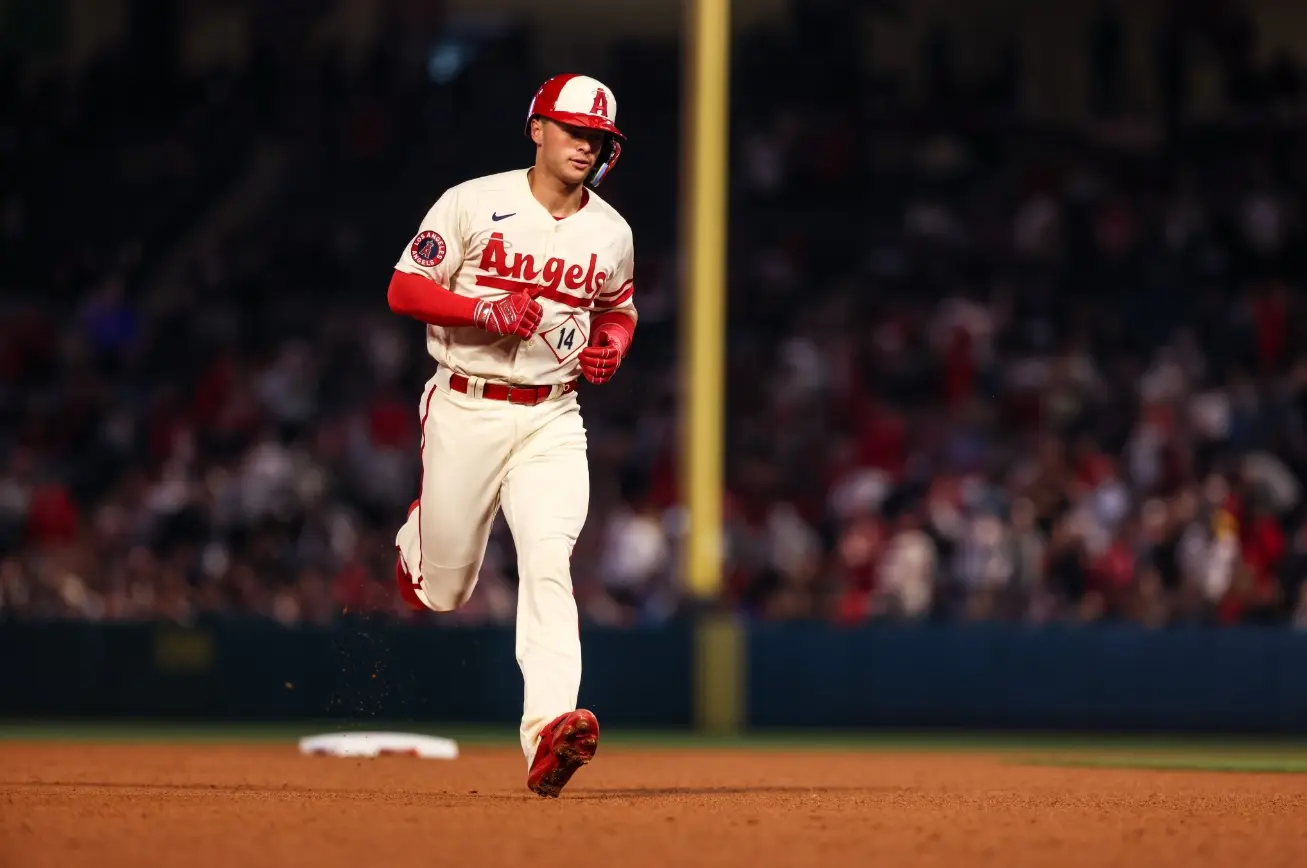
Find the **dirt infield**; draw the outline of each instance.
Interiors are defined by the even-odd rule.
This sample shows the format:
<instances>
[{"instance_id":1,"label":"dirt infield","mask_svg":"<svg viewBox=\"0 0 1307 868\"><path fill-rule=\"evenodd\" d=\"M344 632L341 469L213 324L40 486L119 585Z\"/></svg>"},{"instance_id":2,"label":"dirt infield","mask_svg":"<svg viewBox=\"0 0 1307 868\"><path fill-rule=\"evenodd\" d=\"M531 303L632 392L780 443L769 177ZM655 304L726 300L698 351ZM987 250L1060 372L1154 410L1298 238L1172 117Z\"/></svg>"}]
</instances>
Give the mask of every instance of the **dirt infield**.
<instances>
[{"instance_id":1,"label":"dirt infield","mask_svg":"<svg viewBox=\"0 0 1307 868\"><path fill-rule=\"evenodd\" d=\"M151 746L0 743L0 867L9 868L170 865L343 867L515 866L585 868L664 866L973 866L1282 866L1307 864L1307 776L1072 769L1015 765L997 756L876 753L604 750L557 801L541 800L524 789L524 762L511 750L470 750L458 761L302 758L289 746Z\"/></svg>"}]
</instances>

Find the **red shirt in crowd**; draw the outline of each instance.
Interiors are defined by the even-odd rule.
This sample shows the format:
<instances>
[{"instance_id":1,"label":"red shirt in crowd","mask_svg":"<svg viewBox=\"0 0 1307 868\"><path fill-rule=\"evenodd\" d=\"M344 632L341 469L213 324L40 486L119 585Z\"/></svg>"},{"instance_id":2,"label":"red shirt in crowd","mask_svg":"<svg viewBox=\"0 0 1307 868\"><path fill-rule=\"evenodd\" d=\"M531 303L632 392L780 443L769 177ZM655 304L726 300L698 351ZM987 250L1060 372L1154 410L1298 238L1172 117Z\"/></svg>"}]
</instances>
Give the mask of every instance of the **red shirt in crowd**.
<instances>
[{"instance_id":1,"label":"red shirt in crowd","mask_svg":"<svg viewBox=\"0 0 1307 868\"><path fill-rule=\"evenodd\" d=\"M27 532L29 541L39 548L46 548L73 542L77 538L80 516L78 506L66 487L56 484L46 484L38 487L33 491L27 518Z\"/></svg>"}]
</instances>

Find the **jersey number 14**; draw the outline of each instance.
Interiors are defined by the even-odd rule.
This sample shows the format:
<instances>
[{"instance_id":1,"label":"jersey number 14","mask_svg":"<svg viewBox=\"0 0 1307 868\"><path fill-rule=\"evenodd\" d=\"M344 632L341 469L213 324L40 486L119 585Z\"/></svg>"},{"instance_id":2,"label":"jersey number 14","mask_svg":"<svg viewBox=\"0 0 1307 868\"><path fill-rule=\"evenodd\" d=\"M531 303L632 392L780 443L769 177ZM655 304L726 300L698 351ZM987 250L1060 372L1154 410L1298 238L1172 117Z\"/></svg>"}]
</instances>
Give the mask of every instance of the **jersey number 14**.
<instances>
[{"instance_id":1,"label":"jersey number 14","mask_svg":"<svg viewBox=\"0 0 1307 868\"><path fill-rule=\"evenodd\" d=\"M564 328L559 330L556 346L557 350L571 350L574 345L574 341L576 334L576 328Z\"/></svg>"}]
</instances>

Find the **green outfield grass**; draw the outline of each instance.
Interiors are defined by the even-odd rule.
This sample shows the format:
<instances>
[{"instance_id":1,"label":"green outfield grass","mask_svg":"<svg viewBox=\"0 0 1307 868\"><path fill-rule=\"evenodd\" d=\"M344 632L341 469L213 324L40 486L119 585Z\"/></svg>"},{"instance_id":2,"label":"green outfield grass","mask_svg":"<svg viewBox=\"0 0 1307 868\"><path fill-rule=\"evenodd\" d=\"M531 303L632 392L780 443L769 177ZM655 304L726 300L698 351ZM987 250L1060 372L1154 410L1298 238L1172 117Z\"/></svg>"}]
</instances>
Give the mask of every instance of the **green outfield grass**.
<instances>
[{"instance_id":1,"label":"green outfield grass","mask_svg":"<svg viewBox=\"0 0 1307 868\"><path fill-rule=\"evenodd\" d=\"M1189 753L1170 755L1155 754L1149 755L1036 758L1025 759L1022 764L1060 767L1208 772L1294 774L1307 774L1307 754L1274 755L1270 751L1262 755L1217 753L1198 755Z\"/></svg>"},{"instance_id":2,"label":"green outfield grass","mask_svg":"<svg viewBox=\"0 0 1307 868\"><path fill-rule=\"evenodd\" d=\"M707 736L688 731L656 731L610 726L604 728L604 745L637 747L643 749L715 749L999 753L1014 762L1087 767L1120 767L1152 769L1307 772L1307 739L1138 735L989 733L758 731L736 736ZM136 743L287 744L309 734L344 731L399 731L444 736L468 747L514 747L518 744L515 725L494 726L440 725L399 721L307 721L288 723L203 723L139 721L85 721L67 722L0 720L0 741L58 741L92 743Z\"/></svg>"}]
</instances>

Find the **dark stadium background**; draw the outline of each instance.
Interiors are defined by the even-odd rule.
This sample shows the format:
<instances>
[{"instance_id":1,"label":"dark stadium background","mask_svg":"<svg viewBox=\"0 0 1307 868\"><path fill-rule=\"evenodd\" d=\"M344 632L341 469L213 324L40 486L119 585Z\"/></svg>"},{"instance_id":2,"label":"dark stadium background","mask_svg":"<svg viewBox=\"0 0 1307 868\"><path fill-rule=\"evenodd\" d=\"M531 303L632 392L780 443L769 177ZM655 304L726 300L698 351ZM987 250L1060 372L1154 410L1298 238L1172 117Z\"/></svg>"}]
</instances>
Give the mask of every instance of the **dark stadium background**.
<instances>
[{"instance_id":1,"label":"dark stadium background","mask_svg":"<svg viewBox=\"0 0 1307 868\"><path fill-rule=\"evenodd\" d=\"M1188 727L1302 731L1307 700L1293 655L1306 622L1307 323L1303 303L1307 7L1289 2L880 2L777 0L737 6L731 70L725 589L714 607L744 631L744 723ZM560 70L593 74L614 89L629 145L602 191L635 229L640 325L632 355L612 384L583 390L594 490L589 523L575 554L576 593L588 634L585 693L624 720L663 725L693 718L694 628L677 563L684 525L677 463L684 258L677 227L683 186L680 9L648 3L272 2L8 0L0 15L0 648L37 664L0 678L0 710L8 714L269 716L353 713L511 721L518 705L511 654L515 569L501 526L471 605L455 616L411 616L393 593L393 535L417 486L417 396L430 370L419 328L386 310L388 272L428 206L448 184L530 161L521 125L534 87ZM462 698L431 695L408 653L461 661ZM54 698L43 687L54 672L68 685Z\"/></svg>"}]
</instances>

